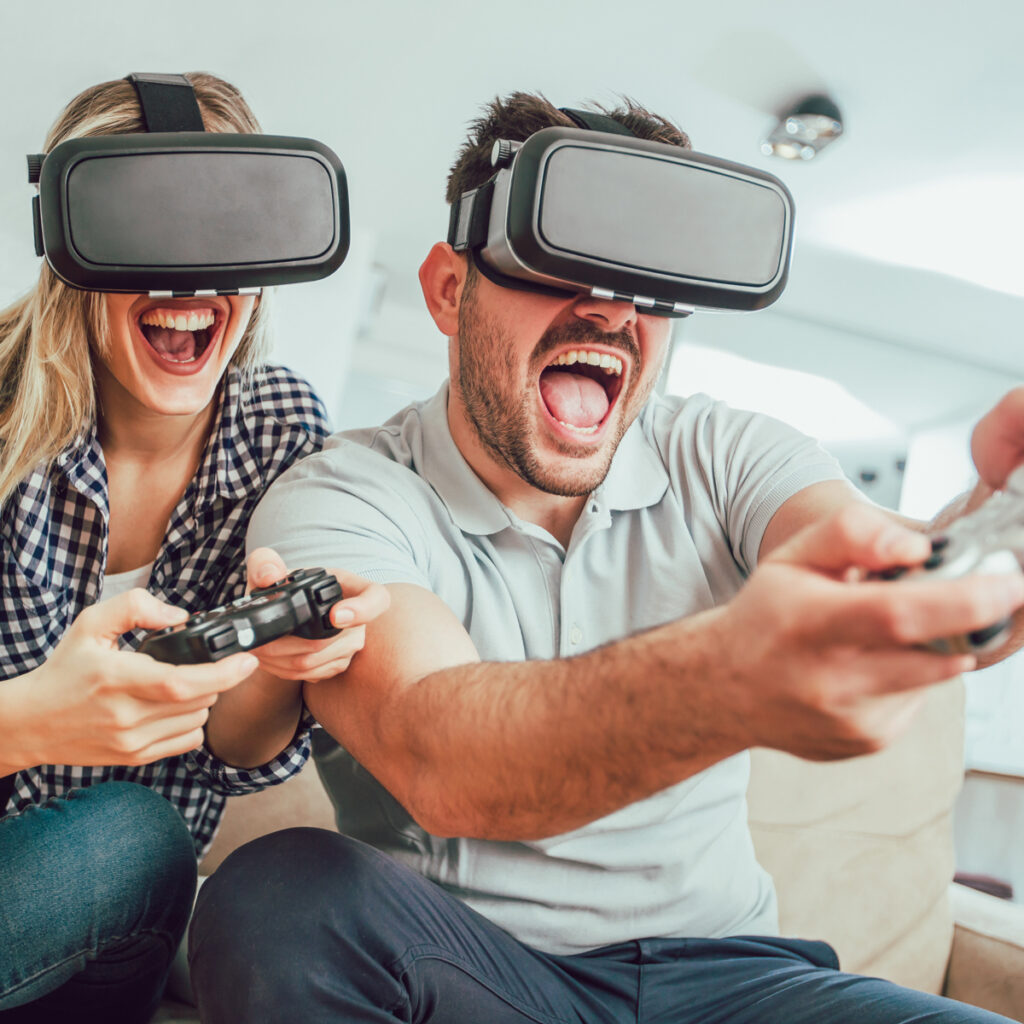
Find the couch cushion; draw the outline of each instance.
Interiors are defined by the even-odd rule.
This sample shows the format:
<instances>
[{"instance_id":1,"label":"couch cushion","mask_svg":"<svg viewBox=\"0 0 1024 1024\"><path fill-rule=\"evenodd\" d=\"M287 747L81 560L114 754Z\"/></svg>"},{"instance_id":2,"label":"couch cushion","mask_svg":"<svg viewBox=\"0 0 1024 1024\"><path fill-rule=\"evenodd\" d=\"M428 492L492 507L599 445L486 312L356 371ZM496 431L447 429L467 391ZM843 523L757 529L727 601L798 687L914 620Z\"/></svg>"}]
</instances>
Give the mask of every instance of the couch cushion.
<instances>
[{"instance_id":1,"label":"couch cushion","mask_svg":"<svg viewBox=\"0 0 1024 1024\"><path fill-rule=\"evenodd\" d=\"M810 763L776 751L754 751L749 800L751 826L760 861L775 878L779 895L782 934L827 940L837 951L844 970L881 976L919 989L941 992L953 929L947 893L954 869L951 811L963 777L963 683L959 679L930 690L924 707L905 736L881 753L840 762Z\"/></svg>"}]
</instances>

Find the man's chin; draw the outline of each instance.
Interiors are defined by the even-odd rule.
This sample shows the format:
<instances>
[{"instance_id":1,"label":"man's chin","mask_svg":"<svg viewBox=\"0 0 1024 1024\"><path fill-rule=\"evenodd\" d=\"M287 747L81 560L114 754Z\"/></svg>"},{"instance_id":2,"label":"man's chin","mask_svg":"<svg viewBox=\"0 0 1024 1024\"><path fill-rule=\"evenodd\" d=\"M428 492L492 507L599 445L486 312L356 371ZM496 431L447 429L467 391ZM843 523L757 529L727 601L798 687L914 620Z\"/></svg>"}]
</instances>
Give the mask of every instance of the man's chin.
<instances>
[{"instance_id":1,"label":"man's chin","mask_svg":"<svg viewBox=\"0 0 1024 1024\"><path fill-rule=\"evenodd\" d=\"M534 487L546 493L562 497L580 497L587 496L599 487L608 473L615 446L602 446L601 448L569 453L564 452L541 459L530 460L532 464L519 467L520 474Z\"/></svg>"}]
</instances>

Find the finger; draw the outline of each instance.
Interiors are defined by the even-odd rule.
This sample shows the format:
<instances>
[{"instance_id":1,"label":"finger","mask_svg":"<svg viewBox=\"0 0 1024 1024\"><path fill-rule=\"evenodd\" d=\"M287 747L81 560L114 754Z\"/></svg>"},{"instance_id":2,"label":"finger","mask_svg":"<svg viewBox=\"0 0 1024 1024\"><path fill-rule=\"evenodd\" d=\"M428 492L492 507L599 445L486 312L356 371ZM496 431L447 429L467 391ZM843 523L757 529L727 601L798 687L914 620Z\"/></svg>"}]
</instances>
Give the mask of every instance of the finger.
<instances>
[{"instance_id":1,"label":"finger","mask_svg":"<svg viewBox=\"0 0 1024 1024\"><path fill-rule=\"evenodd\" d=\"M194 665L171 665L157 661L144 654L133 652L121 658L120 671L124 680L124 690L140 699L158 702L187 702L203 696L220 693L232 688L255 671L260 666L256 656L248 652L238 653L216 662Z\"/></svg>"},{"instance_id":2,"label":"finger","mask_svg":"<svg viewBox=\"0 0 1024 1024\"><path fill-rule=\"evenodd\" d=\"M341 583L344 599L333 606L330 613L331 623L339 628L357 624L364 624L373 620L386 611L390 605L390 593L386 587L350 573L342 573L338 570L331 570Z\"/></svg>"},{"instance_id":3,"label":"finger","mask_svg":"<svg viewBox=\"0 0 1024 1024\"><path fill-rule=\"evenodd\" d=\"M1024 576L1018 573L968 575L956 580L933 580L923 576L891 582L866 582L850 586L852 600L845 611L845 637L869 647L892 645L915 645L984 629L1011 617L1024 602Z\"/></svg>"},{"instance_id":4,"label":"finger","mask_svg":"<svg viewBox=\"0 0 1024 1024\"><path fill-rule=\"evenodd\" d=\"M282 678L306 678L307 673L318 671L324 666L340 659L348 660L358 651L362 649L365 643L365 627L351 627L325 644L321 642L316 649L309 650L310 641L305 641L306 647L298 650L288 656L277 654L271 657L266 657L260 654L260 663L264 669Z\"/></svg>"},{"instance_id":5,"label":"finger","mask_svg":"<svg viewBox=\"0 0 1024 1024\"><path fill-rule=\"evenodd\" d=\"M262 547L252 550L247 559L247 581L250 589L264 588L278 582L288 575L288 570L284 562L272 548Z\"/></svg>"},{"instance_id":6,"label":"finger","mask_svg":"<svg viewBox=\"0 0 1024 1024\"><path fill-rule=\"evenodd\" d=\"M161 737L137 752L132 763L137 765L153 763L174 756L178 756L201 746L205 740L204 728L200 725L192 729L184 731L179 734Z\"/></svg>"},{"instance_id":7,"label":"finger","mask_svg":"<svg viewBox=\"0 0 1024 1024\"><path fill-rule=\"evenodd\" d=\"M315 683L330 679L345 672L349 667L353 657L359 652L354 652L350 656L341 658L321 666L301 677L304 682Z\"/></svg>"},{"instance_id":8,"label":"finger","mask_svg":"<svg viewBox=\"0 0 1024 1024\"><path fill-rule=\"evenodd\" d=\"M258 656L261 662L298 657L310 653L314 653L327 648L338 640L341 634L337 634L331 637L316 639L310 639L289 635L276 639L251 650Z\"/></svg>"},{"instance_id":9,"label":"finger","mask_svg":"<svg viewBox=\"0 0 1024 1024\"><path fill-rule=\"evenodd\" d=\"M1024 460L1024 388L1018 387L1010 391L977 424L972 434L971 445L972 455L980 477L985 483L994 488L1002 487L1013 469Z\"/></svg>"},{"instance_id":10,"label":"finger","mask_svg":"<svg viewBox=\"0 0 1024 1024\"><path fill-rule=\"evenodd\" d=\"M137 628L160 629L185 622L189 613L184 609L169 605L142 588L134 588L113 598L98 603L84 610L78 617L75 624L97 639L113 645L122 634Z\"/></svg>"},{"instance_id":11,"label":"finger","mask_svg":"<svg viewBox=\"0 0 1024 1024\"><path fill-rule=\"evenodd\" d=\"M141 699L134 697L138 710L138 724L142 725L154 722L177 715L207 710L217 701L219 693L210 693L201 695L190 700L160 702Z\"/></svg>"},{"instance_id":12,"label":"finger","mask_svg":"<svg viewBox=\"0 0 1024 1024\"><path fill-rule=\"evenodd\" d=\"M923 561L930 553L930 542L927 536L896 521L888 512L863 502L854 502L827 518L802 530L770 554L768 561L785 561L827 572L839 573L853 567L878 570L896 565L912 565Z\"/></svg>"},{"instance_id":13,"label":"finger","mask_svg":"<svg viewBox=\"0 0 1024 1024\"><path fill-rule=\"evenodd\" d=\"M878 697L883 695L902 694L925 688L950 679L976 668L976 658L972 655L944 655L918 647L895 650L862 652L859 664L863 675L846 695L847 699L856 696Z\"/></svg>"}]
</instances>

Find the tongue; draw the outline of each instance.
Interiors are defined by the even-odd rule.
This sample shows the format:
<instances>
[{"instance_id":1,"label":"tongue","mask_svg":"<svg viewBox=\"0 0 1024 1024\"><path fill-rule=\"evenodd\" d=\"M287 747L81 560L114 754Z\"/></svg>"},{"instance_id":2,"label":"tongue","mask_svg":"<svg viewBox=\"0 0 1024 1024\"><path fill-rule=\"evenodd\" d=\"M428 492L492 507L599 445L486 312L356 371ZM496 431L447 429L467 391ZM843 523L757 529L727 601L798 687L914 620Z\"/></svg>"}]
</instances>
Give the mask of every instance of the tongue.
<instances>
[{"instance_id":1,"label":"tongue","mask_svg":"<svg viewBox=\"0 0 1024 1024\"><path fill-rule=\"evenodd\" d=\"M184 362L191 360L195 354L196 345L194 332L188 331L179 331L174 329L149 326L146 330L146 336L151 346L160 354L173 361Z\"/></svg>"},{"instance_id":2,"label":"tongue","mask_svg":"<svg viewBox=\"0 0 1024 1024\"><path fill-rule=\"evenodd\" d=\"M547 370L541 375L540 388L542 397L549 411L555 419L576 427L591 427L597 425L607 413L609 403L604 388L596 381L584 375L558 370Z\"/></svg>"}]
</instances>

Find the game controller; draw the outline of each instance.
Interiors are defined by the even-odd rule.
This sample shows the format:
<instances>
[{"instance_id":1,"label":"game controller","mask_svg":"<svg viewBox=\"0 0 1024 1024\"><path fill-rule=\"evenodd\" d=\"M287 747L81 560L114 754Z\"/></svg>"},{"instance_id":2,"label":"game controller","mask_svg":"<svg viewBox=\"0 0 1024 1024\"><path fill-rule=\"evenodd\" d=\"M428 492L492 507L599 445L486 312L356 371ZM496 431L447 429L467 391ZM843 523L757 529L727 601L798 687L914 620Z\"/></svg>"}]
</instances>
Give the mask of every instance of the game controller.
<instances>
[{"instance_id":1,"label":"game controller","mask_svg":"<svg viewBox=\"0 0 1024 1024\"><path fill-rule=\"evenodd\" d=\"M1021 572L1021 560L1024 555L1024 465L1011 474L1003 490L996 492L975 511L953 522L939 535L931 538L932 552L926 561L915 567L896 567L877 573L877 578L909 580L925 575L941 579L955 579L974 573L995 574ZM997 649L1009 636L1012 619L1005 619L961 636L941 638L928 643L929 648L944 654L981 653Z\"/></svg>"},{"instance_id":2,"label":"game controller","mask_svg":"<svg viewBox=\"0 0 1024 1024\"><path fill-rule=\"evenodd\" d=\"M330 608L342 598L342 589L335 577L322 569L301 569L269 587L253 590L250 594L225 605L192 615L185 623L148 633L137 649L159 661L175 664L195 664L216 661L238 652L248 650L289 634L309 639L325 638L340 633L329 621Z\"/></svg>"}]
</instances>

